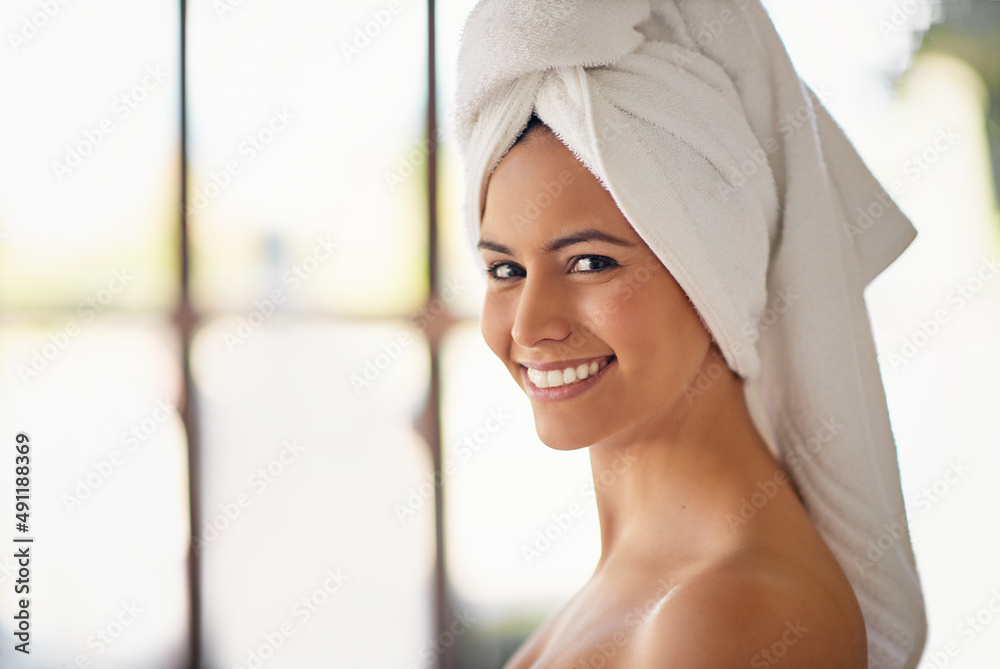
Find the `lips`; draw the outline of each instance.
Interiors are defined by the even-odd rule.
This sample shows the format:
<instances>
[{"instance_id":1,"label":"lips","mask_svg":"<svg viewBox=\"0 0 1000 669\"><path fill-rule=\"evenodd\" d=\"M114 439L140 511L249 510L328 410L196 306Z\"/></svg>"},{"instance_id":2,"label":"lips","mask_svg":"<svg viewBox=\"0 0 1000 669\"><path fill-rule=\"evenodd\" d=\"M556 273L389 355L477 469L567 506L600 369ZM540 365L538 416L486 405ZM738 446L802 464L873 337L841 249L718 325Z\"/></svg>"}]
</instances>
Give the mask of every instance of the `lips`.
<instances>
[{"instance_id":1,"label":"lips","mask_svg":"<svg viewBox=\"0 0 1000 669\"><path fill-rule=\"evenodd\" d=\"M540 363L526 363L521 365L525 388L530 397L538 401L552 401L568 399L579 395L597 383L616 362L616 356L603 356L603 357Z\"/></svg>"}]
</instances>

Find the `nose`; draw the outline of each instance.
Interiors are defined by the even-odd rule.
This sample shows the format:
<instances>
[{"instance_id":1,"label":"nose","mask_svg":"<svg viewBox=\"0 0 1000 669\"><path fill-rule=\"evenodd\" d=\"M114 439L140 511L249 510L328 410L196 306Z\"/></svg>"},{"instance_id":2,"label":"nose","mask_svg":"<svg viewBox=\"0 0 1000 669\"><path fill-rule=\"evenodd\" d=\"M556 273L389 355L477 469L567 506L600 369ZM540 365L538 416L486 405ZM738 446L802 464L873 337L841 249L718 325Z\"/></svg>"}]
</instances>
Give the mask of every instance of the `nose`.
<instances>
[{"instance_id":1,"label":"nose","mask_svg":"<svg viewBox=\"0 0 1000 669\"><path fill-rule=\"evenodd\" d=\"M572 329L568 311L571 305L567 295L563 295L555 286L528 275L522 285L511 333L513 341L518 345L525 348L531 348L547 340L559 342L570 336Z\"/></svg>"}]
</instances>

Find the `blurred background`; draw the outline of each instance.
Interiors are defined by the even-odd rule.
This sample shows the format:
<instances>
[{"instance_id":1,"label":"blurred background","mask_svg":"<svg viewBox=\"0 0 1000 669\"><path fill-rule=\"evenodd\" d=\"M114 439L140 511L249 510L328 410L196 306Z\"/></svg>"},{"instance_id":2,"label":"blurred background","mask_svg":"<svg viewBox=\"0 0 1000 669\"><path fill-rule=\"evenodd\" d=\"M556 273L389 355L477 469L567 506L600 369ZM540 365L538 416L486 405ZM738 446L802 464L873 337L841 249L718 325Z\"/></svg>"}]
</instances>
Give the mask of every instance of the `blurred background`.
<instances>
[{"instance_id":1,"label":"blurred background","mask_svg":"<svg viewBox=\"0 0 1000 669\"><path fill-rule=\"evenodd\" d=\"M587 452L550 452L535 436L529 404L481 339L476 321L485 283L460 235L461 167L452 134L455 64L461 26L474 0L368 0L346 3L311 0L145 0L8 0L0 13L0 417L0 542L0 667L214 668L258 667L499 668L543 618L587 581L601 548ZM913 244L867 291L931 629L921 667L981 668L1000 658L1000 549L996 512L1000 505L1000 214L1000 3L995 0L766 0L766 5L800 74L820 95L884 186L899 181L897 199L920 233ZM21 431L31 437L32 655L14 652L14 436ZM567 528L554 521L576 503L585 510Z\"/></svg>"}]
</instances>

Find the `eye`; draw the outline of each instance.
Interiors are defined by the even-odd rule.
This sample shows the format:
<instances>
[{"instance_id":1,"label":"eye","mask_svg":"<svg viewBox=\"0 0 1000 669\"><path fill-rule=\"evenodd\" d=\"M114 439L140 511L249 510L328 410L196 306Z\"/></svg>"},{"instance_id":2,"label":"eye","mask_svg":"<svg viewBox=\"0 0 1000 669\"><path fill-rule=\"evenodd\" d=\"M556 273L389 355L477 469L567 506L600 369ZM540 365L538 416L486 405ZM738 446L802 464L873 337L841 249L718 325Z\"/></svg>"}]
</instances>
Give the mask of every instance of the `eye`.
<instances>
[{"instance_id":1,"label":"eye","mask_svg":"<svg viewBox=\"0 0 1000 669\"><path fill-rule=\"evenodd\" d=\"M501 261L492 264L485 270L491 279L499 281L506 281L521 276L525 276L524 269L515 264Z\"/></svg>"},{"instance_id":2,"label":"eye","mask_svg":"<svg viewBox=\"0 0 1000 669\"><path fill-rule=\"evenodd\" d=\"M602 271L618 265L617 261L608 257L596 255L589 255L576 258L570 271L580 273L594 273Z\"/></svg>"}]
</instances>

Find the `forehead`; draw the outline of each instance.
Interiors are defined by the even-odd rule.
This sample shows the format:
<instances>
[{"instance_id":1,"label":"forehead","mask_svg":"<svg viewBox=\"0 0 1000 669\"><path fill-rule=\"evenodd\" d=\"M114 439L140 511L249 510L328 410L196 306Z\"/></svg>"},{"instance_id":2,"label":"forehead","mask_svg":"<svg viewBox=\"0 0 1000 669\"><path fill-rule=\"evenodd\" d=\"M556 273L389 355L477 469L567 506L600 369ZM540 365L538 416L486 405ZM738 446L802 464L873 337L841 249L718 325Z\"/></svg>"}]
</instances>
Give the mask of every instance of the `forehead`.
<instances>
[{"instance_id":1,"label":"forehead","mask_svg":"<svg viewBox=\"0 0 1000 669\"><path fill-rule=\"evenodd\" d=\"M601 183L569 149L554 135L544 132L514 145L499 163L489 179L481 228L482 235L493 237L548 237L582 228L601 228L635 240L639 238L610 194Z\"/></svg>"}]
</instances>

